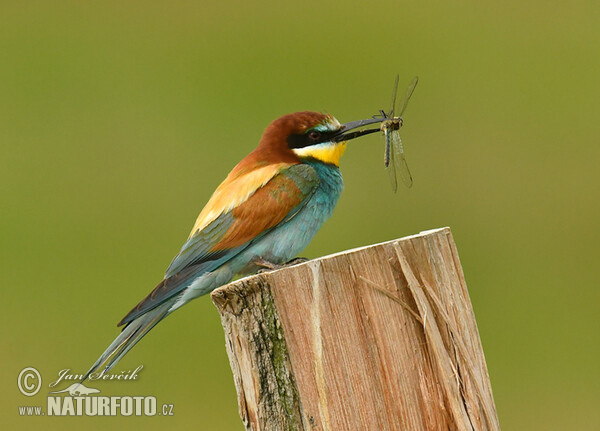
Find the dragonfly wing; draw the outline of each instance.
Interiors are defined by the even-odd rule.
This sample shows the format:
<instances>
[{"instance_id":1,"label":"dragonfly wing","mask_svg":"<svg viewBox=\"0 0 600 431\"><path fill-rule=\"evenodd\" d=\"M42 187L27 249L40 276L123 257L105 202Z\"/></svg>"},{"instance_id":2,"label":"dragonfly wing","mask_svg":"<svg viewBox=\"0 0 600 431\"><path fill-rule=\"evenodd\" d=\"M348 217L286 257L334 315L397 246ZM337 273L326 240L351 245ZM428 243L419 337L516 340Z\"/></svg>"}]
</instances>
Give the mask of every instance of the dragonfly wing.
<instances>
[{"instance_id":1,"label":"dragonfly wing","mask_svg":"<svg viewBox=\"0 0 600 431\"><path fill-rule=\"evenodd\" d=\"M391 122L384 121L381 128L385 135L386 146L384 156L384 163L389 175L393 191L397 193L397 179L398 171L404 184L409 188L413 185L413 180L405 157L401 139L398 129L391 129ZM395 113L396 100L399 77L398 74L396 77L390 110L388 114L383 113L383 118L395 119L402 116L414 91L419 78L415 76L407 88L401 101L399 113Z\"/></svg>"},{"instance_id":2,"label":"dragonfly wing","mask_svg":"<svg viewBox=\"0 0 600 431\"><path fill-rule=\"evenodd\" d=\"M401 116L402 116L414 91L416 86L418 82L418 78L419 77L415 76L407 88L403 97L401 104L401 108L398 114L396 115Z\"/></svg>"},{"instance_id":3,"label":"dragonfly wing","mask_svg":"<svg viewBox=\"0 0 600 431\"><path fill-rule=\"evenodd\" d=\"M389 114L386 115L390 118L394 117L394 116L397 94L399 79L399 74L397 74L396 77L392 95L391 107L390 108Z\"/></svg>"},{"instance_id":4,"label":"dragonfly wing","mask_svg":"<svg viewBox=\"0 0 600 431\"><path fill-rule=\"evenodd\" d=\"M396 171L399 172L401 178L404 184L409 188L412 186L413 182L412 176L409 169L404 153L403 147L400 135L397 131L394 130L392 138L392 149L390 153L393 154L393 161L396 166Z\"/></svg>"}]
</instances>

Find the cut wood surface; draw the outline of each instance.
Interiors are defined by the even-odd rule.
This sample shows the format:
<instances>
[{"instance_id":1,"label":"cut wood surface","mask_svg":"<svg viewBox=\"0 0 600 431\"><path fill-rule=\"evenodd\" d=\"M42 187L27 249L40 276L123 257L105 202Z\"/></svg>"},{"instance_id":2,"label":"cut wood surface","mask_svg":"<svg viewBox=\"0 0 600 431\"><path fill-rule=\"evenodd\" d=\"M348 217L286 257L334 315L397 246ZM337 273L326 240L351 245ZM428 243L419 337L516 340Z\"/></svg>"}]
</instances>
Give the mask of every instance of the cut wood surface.
<instances>
[{"instance_id":1,"label":"cut wood surface","mask_svg":"<svg viewBox=\"0 0 600 431\"><path fill-rule=\"evenodd\" d=\"M212 299L221 316L242 419L247 430L498 430L499 426L483 351L457 251L449 228L443 228L396 240L339 253L294 266L241 279L214 291Z\"/></svg>"}]
</instances>

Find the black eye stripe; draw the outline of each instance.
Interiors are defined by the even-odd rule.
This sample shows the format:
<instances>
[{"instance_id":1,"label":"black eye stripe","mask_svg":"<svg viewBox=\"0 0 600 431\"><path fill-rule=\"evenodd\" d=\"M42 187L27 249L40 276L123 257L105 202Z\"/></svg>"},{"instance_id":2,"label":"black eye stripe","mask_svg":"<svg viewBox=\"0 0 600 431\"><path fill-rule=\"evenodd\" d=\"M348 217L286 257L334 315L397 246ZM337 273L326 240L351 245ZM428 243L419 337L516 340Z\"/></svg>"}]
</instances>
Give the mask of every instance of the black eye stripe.
<instances>
[{"instance_id":1,"label":"black eye stripe","mask_svg":"<svg viewBox=\"0 0 600 431\"><path fill-rule=\"evenodd\" d=\"M288 136L287 141L289 149L301 148L321 143L330 141L338 132L334 131L319 131L320 137L316 140L311 139L310 134L311 130L301 134L292 134Z\"/></svg>"}]
</instances>

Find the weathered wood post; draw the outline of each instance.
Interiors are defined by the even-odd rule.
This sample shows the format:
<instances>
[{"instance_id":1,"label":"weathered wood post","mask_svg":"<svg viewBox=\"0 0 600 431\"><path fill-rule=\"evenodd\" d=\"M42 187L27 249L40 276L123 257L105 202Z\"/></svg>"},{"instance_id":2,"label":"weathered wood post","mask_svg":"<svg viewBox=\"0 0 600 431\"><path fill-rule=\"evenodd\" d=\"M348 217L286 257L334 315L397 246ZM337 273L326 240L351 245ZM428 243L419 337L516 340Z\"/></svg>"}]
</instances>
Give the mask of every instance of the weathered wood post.
<instances>
[{"instance_id":1,"label":"weathered wood post","mask_svg":"<svg viewBox=\"0 0 600 431\"><path fill-rule=\"evenodd\" d=\"M238 395L240 415L247 430L500 430L484 356L457 251L448 227L388 242L343 252L284 269L245 278L213 291L212 299L220 314L225 332L227 349Z\"/></svg>"}]
</instances>

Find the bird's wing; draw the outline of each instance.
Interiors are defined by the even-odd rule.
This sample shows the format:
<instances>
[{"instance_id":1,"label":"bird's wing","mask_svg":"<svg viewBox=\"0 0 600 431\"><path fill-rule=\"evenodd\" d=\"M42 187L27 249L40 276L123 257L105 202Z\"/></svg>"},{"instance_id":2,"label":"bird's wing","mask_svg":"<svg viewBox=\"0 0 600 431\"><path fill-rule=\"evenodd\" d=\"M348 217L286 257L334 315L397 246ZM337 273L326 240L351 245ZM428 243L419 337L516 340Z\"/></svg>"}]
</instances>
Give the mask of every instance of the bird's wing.
<instances>
[{"instance_id":1,"label":"bird's wing","mask_svg":"<svg viewBox=\"0 0 600 431\"><path fill-rule=\"evenodd\" d=\"M119 322L118 326L126 324L181 292L195 278L201 274L215 269L234 257L267 232L292 218L306 203L318 187L319 177L313 168L305 164L295 164L281 170L258 186L234 207L224 209L211 220L203 225L196 223L201 228L193 230L191 235L169 267L165 277L148 296L144 299ZM236 195L234 188L236 181L227 184L223 183L219 188L222 195L230 194L233 200ZM212 210L210 206L213 196L202 213Z\"/></svg>"}]
</instances>

